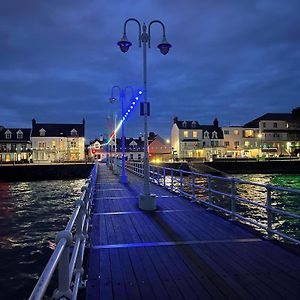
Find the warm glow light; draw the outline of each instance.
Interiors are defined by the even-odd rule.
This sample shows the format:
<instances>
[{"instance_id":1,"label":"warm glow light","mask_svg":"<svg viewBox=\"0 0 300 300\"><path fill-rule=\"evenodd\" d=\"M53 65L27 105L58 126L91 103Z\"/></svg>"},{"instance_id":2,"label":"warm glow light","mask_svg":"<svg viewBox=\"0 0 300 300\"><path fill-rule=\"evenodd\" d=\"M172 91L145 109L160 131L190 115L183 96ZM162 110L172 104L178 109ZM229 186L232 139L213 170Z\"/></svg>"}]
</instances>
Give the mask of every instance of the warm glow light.
<instances>
[{"instance_id":1,"label":"warm glow light","mask_svg":"<svg viewBox=\"0 0 300 300\"><path fill-rule=\"evenodd\" d=\"M167 138L166 143L168 143L169 145L170 141L169 138L168 140Z\"/></svg>"}]
</instances>

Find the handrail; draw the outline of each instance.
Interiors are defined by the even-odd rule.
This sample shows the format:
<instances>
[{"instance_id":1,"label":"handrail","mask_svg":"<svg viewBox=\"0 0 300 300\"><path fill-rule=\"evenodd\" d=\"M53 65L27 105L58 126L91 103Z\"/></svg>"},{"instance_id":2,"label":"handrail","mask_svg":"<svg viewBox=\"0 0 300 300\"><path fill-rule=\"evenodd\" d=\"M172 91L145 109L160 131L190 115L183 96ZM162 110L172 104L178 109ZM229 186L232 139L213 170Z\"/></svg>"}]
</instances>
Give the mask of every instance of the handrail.
<instances>
[{"instance_id":1,"label":"handrail","mask_svg":"<svg viewBox=\"0 0 300 300\"><path fill-rule=\"evenodd\" d=\"M52 278L54 272L58 266L58 286L51 297L54 299L77 299L78 289L81 285L83 288L85 284L82 279L83 271L82 267L83 261L84 251L89 223L92 197L94 192L96 182L98 165L95 164L89 176L81 190L82 192L79 200L76 201L74 210L70 218L64 231L58 232L56 239L56 247L51 256L46 266L34 288L28 300L38 300L42 299ZM71 246L74 245L73 251L70 260ZM72 291L71 289L73 276L74 278L74 283ZM75 233L73 237L72 230L75 225Z\"/></svg>"},{"instance_id":2,"label":"handrail","mask_svg":"<svg viewBox=\"0 0 300 300\"><path fill-rule=\"evenodd\" d=\"M256 226L266 231L268 239L272 239L274 234L293 243L300 244L300 240L293 237L279 230L273 229L273 214L275 213L282 216L287 216L300 221L300 215L280 209L272 207L272 192L283 192L300 195L300 190L285 187L281 187L268 184L257 183L244 180L233 177L224 177L208 174L196 173L198 172L169 168L171 167L163 167L155 165L156 166L150 166L150 180L155 183L161 186L190 199L194 202L199 202L209 207L223 212L226 214L230 215L230 220L236 220L238 219ZM261 221L254 220L244 216L236 212L236 205L238 202L252 205L266 211L266 224L261 223ZM240 196L237 193L238 186L245 184L265 189L258 191L265 193L265 204L258 203ZM143 164L140 162L126 162L126 168L133 173L140 176L143 176ZM230 210L213 203L213 196L217 195L230 200ZM218 187L213 186L212 182L217 180L222 182L226 182L226 184L230 190L229 192L217 189ZM195 190L197 189L203 191L207 194L207 200L203 200L197 196ZM200 185L195 182L195 177L204 179L204 184ZM192 181L187 182L183 177L192 176ZM170 174L170 181L166 180L166 174Z\"/></svg>"}]
</instances>

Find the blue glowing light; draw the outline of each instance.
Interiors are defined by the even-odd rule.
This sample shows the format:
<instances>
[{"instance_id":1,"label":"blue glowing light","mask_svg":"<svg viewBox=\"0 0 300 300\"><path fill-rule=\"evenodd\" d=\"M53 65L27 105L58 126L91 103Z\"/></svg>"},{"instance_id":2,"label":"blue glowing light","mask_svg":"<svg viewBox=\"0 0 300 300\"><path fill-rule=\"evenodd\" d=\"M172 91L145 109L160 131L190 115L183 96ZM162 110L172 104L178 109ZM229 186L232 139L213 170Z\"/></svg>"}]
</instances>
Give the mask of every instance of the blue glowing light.
<instances>
[{"instance_id":1,"label":"blue glowing light","mask_svg":"<svg viewBox=\"0 0 300 300\"><path fill-rule=\"evenodd\" d=\"M130 108L133 109L133 106L131 104Z\"/></svg>"},{"instance_id":2,"label":"blue glowing light","mask_svg":"<svg viewBox=\"0 0 300 300\"><path fill-rule=\"evenodd\" d=\"M140 99L137 97L134 98L138 101Z\"/></svg>"},{"instance_id":3,"label":"blue glowing light","mask_svg":"<svg viewBox=\"0 0 300 300\"><path fill-rule=\"evenodd\" d=\"M142 91L137 92L141 95L142 93Z\"/></svg>"},{"instance_id":4,"label":"blue glowing light","mask_svg":"<svg viewBox=\"0 0 300 300\"><path fill-rule=\"evenodd\" d=\"M133 105L137 104L135 103L137 102L132 102Z\"/></svg>"}]
</instances>

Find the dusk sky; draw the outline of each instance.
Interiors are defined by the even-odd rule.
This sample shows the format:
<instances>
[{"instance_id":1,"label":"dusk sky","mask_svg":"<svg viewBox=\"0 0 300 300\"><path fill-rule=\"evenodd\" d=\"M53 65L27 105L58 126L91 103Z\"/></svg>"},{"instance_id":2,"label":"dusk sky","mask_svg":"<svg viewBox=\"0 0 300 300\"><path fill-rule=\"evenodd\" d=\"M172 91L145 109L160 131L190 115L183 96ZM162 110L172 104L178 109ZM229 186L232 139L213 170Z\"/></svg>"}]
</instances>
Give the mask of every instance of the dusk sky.
<instances>
[{"instance_id":1,"label":"dusk sky","mask_svg":"<svg viewBox=\"0 0 300 300\"><path fill-rule=\"evenodd\" d=\"M148 52L148 98L151 103L151 115L149 121L149 130L154 131L166 138L170 135L174 115L181 120L195 120L202 124L210 124L217 116L221 125L241 125L267 112L289 112L300 103L300 0L293 0L223 0L185 0L94 1L80 0L0 0L0 125L8 127L30 127L32 118L42 123L79 123L86 118L86 140L93 139L105 131L107 115L116 111L120 113L121 103L110 104L108 100L113 85L142 87L143 79L142 49L138 47L138 29L135 23L128 23L127 36L133 45L127 53L122 53L116 44L122 37L124 20L133 17L146 24L155 19L162 21L166 28L167 39L173 46L168 55L162 55L157 48L162 38L161 27L156 24L151 28L151 47ZM127 136L136 136L143 131L143 118L139 116L139 109L135 109L126 125Z\"/></svg>"}]
</instances>

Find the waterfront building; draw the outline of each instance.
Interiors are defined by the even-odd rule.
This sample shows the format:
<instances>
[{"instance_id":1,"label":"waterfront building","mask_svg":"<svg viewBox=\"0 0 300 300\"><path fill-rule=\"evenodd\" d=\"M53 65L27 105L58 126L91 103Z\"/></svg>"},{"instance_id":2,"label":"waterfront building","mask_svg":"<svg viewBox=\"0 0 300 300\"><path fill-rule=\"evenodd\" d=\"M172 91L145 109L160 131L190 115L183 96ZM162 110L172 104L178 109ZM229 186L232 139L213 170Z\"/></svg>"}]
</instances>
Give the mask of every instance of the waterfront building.
<instances>
[{"instance_id":1,"label":"waterfront building","mask_svg":"<svg viewBox=\"0 0 300 300\"><path fill-rule=\"evenodd\" d=\"M85 157L84 146L84 136L85 120L83 120L81 124L64 124L42 123L38 123L33 118L32 123L31 141L32 143L32 154L33 162L36 163L63 162L70 161L74 162L79 161L84 161Z\"/></svg>"},{"instance_id":2,"label":"waterfront building","mask_svg":"<svg viewBox=\"0 0 300 300\"><path fill-rule=\"evenodd\" d=\"M197 121L181 121L175 116L173 123L171 134L171 145L174 159L183 160L195 159L202 160L210 160L216 157L222 157L224 154L224 150L223 141L224 139L222 130L218 123L217 119L214 120L212 125L202 125Z\"/></svg>"},{"instance_id":3,"label":"waterfront building","mask_svg":"<svg viewBox=\"0 0 300 300\"><path fill-rule=\"evenodd\" d=\"M291 113L267 113L245 124L244 127L251 129L257 132L257 144L259 145L260 155L273 156L287 156L296 155L300 153L300 107L293 109Z\"/></svg>"},{"instance_id":4,"label":"waterfront building","mask_svg":"<svg viewBox=\"0 0 300 300\"><path fill-rule=\"evenodd\" d=\"M0 163L6 162L7 163L19 163L23 162L27 163L30 161L31 153L31 143L30 138L31 128L7 128L0 125Z\"/></svg>"},{"instance_id":5,"label":"waterfront building","mask_svg":"<svg viewBox=\"0 0 300 300\"><path fill-rule=\"evenodd\" d=\"M155 135L154 139L149 141L149 158L150 162L154 162L157 163L171 160L171 155L172 151L170 143L168 142L160 136L159 135Z\"/></svg>"}]
</instances>

